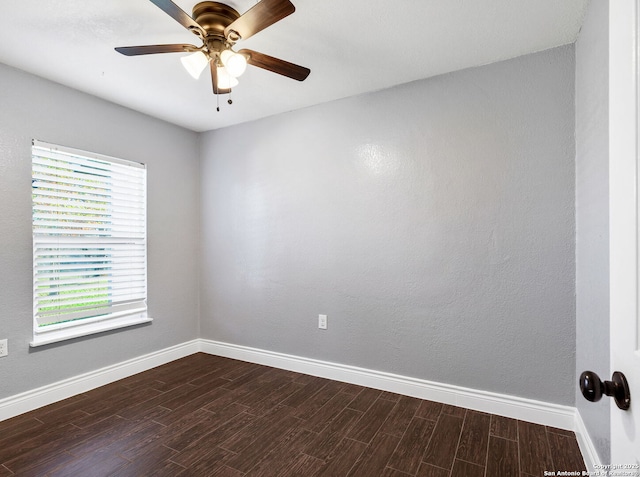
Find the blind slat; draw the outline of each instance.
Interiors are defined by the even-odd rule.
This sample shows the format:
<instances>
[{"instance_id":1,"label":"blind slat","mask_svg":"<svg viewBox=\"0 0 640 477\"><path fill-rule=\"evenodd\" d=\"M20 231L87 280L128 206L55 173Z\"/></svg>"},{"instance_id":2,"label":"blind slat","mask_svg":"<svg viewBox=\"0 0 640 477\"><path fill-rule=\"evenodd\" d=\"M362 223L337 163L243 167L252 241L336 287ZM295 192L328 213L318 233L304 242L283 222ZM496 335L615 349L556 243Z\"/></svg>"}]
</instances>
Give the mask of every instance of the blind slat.
<instances>
[{"instance_id":1,"label":"blind slat","mask_svg":"<svg viewBox=\"0 0 640 477\"><path fill-rule=\"evenodd\" d=\"M92 164L96 161L95 168L144 168L144 165L134 162L88 152L57 145L48 144L43 142L34 140L32 149L34 157L41 157L61 160L68 163L87 164Z\"/></svg>"},{"instance_id":2,"label":"blind slat","mask_svg":"<svg viewBox=\"0 0 640 477\"><path fill-rule=\"evenodd\" d=\"M89 295L84 295L74 298L68 298L44 300L38 298L37 302L40 306L40 311L39 315L52 314L57 313L70 307L91 303L100 303L102 307L106 304L115 304L124 302L128 302L132 300L141 300L145 297L139 293L127 293L125 294L111 296L107 294Z\"/></svg>"},{"instance_id":3,"label":"blind slat","mask_svg":"<svg viewBox=\"0 0 640 477\"><path fill-rule=\"evenodd\" d=\"M121 253L113 253L101 255L104 258L92 256L73 256L69 257L63 256L41 256L36 261L36 266L52 266L55 264L62 266L85 263L85 264L92 263L111 263L112 257L116 256L126 260L137 260L144 259L144 254L131 254L123 252Z\"/></svg>"},{"instance_id":4,"label":"blind slat","mask_svg":"<svg viewBox=\"0 0 640 477\"><path fill-rule=\"evenodd\" d=\"M102 287L95 286L75 293L66 293L60 294L57 290L47 289L37 293L37 300L42 303L47 302L67 301L76 299L80 297L93 297L102 296L105 292L113 293L114 296L119 297L127 295L134 295L140 297L144 296L144 287L142 283L139 283L138 286L129 285L125 287L114 287L110 285L102 285Z\"/></svg>"},{"instance_id":5,"label":"blind slat","mask_svg":"<svg viewBox=\"0 0 640 477\"><path fill-rule=\"evenodd\" d=\"M94 167L76 166L59 161L39 161L36 159L33 163L32 169L34 177L40 176L45 177L66 177L75 179L87 184L105 184L109 189L112 187L130 187L134 184L141 183L144 176L144 169L138 169L134 171L128 172L122 169L107 169L99 170Z\"/></svg>"},{"instance_id":6,"label":"blind slat","mask_svg":"<svg viewBox=\"0 0 640 477\"><path fill-rule=\"evenodd\" d=\"M46 205L34 199L34 204L33 208L35 213L61 213L70 215L75 214L81 216L101 216L123 218L131 217L133 219L140 218L139 214L137 210L133 208L131 211L127 210L119 210L115 211L108 209L105 207L100 208L92 207L79 208L71 206L59 206L49 203Z\"/></svg>"},{"instance_id":7,"label":"blind slat","mask_svg":"<svg viewBox=\"0 0 640 477\"><path fill-rule=\"evenodd\" d=\"M145 283L145 277L112 277L106 281L103 277L94 276L89 277L79 277L60 279L53 281L39 281L36 285L35 289L37 293L52 292L59 292L57 293L69 292L71 288L69 285L73 285L77 290L82 291L91 288L103 288L107 286L113 289L124 289L128 287L136 287Z\"/></svg>"},{"instance_id":8,"label":"blind slat","mask_svg":"<svg viewBox=\"0 0 640 477\"><path fill-rule=\"evenodd\" d=\"M134 302L110 306L90 306L81 309L77 309L72 312L63 314L59 313L52 313L37 317L36 321L41 328L35 332L45 331L42 327L75 320L87 318L93 318L98 316L125 312L138 313L146 311L146 304L143 302Z\"/></svg>"},{"instance_id":9,"label":"blind slat","mask_svg":"<svg viewBox=\"0 0 640 477\"><path fill-rule=\"evenodd\" d=\"M117 287L111 284L95 284L82 289L81 291L71 292L66 290L62 295L57 288L50 287L48 288L39 289L36 294L36 298L39 303L57 301L61 301L73 299L80 297L92 297L107 291L110 291L116 294L128 293L143 294L144 290L143 282L140 282L137 287L130 283L125 286L121 286Z\"/></svg>"}]
</instances>

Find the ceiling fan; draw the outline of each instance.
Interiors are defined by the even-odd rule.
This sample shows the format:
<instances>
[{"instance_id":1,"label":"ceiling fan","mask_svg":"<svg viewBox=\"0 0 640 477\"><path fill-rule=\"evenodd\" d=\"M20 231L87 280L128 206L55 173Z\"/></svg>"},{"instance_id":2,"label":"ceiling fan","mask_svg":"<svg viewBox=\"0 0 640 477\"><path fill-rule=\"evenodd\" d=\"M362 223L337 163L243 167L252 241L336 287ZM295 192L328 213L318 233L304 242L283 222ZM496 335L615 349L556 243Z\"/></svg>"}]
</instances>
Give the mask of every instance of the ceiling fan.
<instances>
[{"instance_id":1,"label":"ceiling fan","mask_svg":"<svg viewBox=\"0 0 640 477\"><path fill-rule=\"evenodd\" d=\"M187 44L174 44L116 47L116 51L127 56L179 52L192 54L181 59L185 67L196 79L208 64L210 68L214 95L227 94L238 82L236 78L244 72L247 64L254 66L300 81L305 80L310 73L310 69L248 49L242 49L236 52L232 49L236 42L250 37L296 11L294 5L288 0L262 0L242 15L228 5L212 1L200 2L193 7L193 16L189 15L170 0L149 0L202 40L202 46Z\"/></svg>"}]
</instances>

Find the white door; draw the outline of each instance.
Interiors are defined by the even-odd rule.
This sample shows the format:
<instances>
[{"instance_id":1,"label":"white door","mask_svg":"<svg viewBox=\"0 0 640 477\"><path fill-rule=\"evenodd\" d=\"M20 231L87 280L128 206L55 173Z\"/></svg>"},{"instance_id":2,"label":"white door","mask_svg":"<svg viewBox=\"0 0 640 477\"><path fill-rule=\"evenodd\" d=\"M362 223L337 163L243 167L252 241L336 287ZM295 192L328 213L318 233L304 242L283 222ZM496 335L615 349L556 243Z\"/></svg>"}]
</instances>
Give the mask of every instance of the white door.
<instances>
[{"instance_id":1,"label":"white door","mask_svg":"<svg viewBox=\"0 0 640 477\"><path fill-rule=\"evenodd\" d=\"M627 411L621 411L611 400L611 465L629 466L625 470L633 472L633 466L640 465L640 325L638 301L640 296L639 289L639 217L640 205L638 191L638 110L640 105L638 91L638 35L640 0L610 0L609 94L610 116L610 168L610 325L611 371L621 371L626 375L631 391L631 408ZM637 473L619 475L640 475L640 468Z\"/></svg>"}]
</instances>

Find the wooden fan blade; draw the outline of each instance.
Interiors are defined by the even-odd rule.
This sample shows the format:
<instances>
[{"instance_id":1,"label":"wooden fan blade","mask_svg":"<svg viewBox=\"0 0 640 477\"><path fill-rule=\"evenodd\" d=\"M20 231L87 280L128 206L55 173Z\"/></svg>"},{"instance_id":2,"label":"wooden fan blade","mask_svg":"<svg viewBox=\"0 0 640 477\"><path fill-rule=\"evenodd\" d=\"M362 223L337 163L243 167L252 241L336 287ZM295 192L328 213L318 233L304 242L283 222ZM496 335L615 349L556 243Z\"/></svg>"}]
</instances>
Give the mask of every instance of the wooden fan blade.
<instances>
[{"instance_id":1,"label":"wooden fan blade","mask_svg":"<svg viewBox=\"0 0 640 477\"><path fill-rule=\"evenodd\" d=\"M253 7L230 24L225 30L224 34L228 39L232 32L236 32L242 39L246 39L291 14L295 11L294 5L288 0L262 0ZM232 36L231 39L235 41L238 40Z\"/></svg>"},{"instance_id":2,"label":"wooden fan blade","mask_svg":"<svg viewBox=\"0 0 640 477\"><path fill-rule=\"evenodd\" d=\"M261 53L247 49L241 49L238 53L243 54L247 59L247 63L254 66L300 81L304 81L310 74L310 69Z\"/></svg>"},{"instance_id":3,"label":"wooden fan blade","mask_svg":"<svg viewBox=\"0 0 640 477\"><path fill-rule=\"evenodd\" d=\"M188 14L170 0L151 0L151 2L157 6L174 19L187 29L197 34L201 37L206 36L202 27Z\"/></svg>"},{"instance_id":4,"label":"wooden fan blade","mask_svg":"<svg viewBox=\"0 0 640 477\"><path fill-rule=\"evenodd\" d=\"M133 56L151 54L185 52L194 52L199 50L199 48L193 45L187 44L169 44L167 45L151 45L141 46L119 47L115 48L116 51L127 56Z\"/></svg>"},{"instance_id":5,"label":"wooden fan blade","mask_svg":"<svg viewBox=\"0 0 640 477\"><path fill-rule=\"evenodd\" d=\"M216 94L227 94L231 92L231 89L220 89L218 86L218 82L217 67L214 61L210 61L210 66L212 81L213 93Z\"/></svg>"}]
</instances>

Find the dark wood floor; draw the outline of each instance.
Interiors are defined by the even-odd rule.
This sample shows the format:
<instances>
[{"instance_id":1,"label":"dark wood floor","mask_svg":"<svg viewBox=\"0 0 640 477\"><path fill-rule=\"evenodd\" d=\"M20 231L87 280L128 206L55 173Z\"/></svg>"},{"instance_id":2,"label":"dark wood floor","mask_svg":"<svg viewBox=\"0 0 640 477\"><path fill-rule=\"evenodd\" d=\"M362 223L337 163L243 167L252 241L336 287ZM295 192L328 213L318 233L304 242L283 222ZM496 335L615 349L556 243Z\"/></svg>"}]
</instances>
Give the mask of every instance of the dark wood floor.
<instances>
[{"instance_id":1,"label":"dark wood floor","mask_svg":"<svg viewBox=\"0 0 640 477\"><path fill-rule=\"evenodd\" d=\"M541 476L545 470L585 470L575 437L571 432L357 386L199 353L0 423L0 476L48 476L259 476L472 477Z\"/></svg>"}]
</instances>

